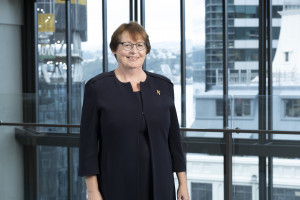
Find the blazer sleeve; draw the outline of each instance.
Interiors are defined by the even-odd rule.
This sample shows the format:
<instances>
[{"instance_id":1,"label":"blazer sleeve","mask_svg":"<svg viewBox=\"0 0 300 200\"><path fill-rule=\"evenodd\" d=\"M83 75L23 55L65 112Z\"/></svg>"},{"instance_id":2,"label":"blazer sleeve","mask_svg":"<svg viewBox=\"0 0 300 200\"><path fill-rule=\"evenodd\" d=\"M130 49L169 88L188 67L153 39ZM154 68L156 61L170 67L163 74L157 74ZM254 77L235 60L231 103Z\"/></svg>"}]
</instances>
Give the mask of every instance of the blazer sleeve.
<instances>
[{"instance_id":1,"label":"blazer sleeve","mask_svg":"<svg viewBox=\"0 0 300 200\"><path fill-rule=\"evenodd\" d=\"M174 101L174 91L173 86L172 84L171 92L172 100L172 104L170 108L170 118L171 122L169 132L168 142L171 155L172 163L172 169L175 173L176 172L186 171L186 162L184 154L182 145L180 132L178 120L175 106Z\"/></svg>"},{"instance_id":2,"label":"blazer sleeve","mask_svg":"<svg viewBox=\"0 0 300 200\"><path fill-rule=\"evenodd\" d=\"M85 86L84 97L82 111L80 129L80 134L79 157L79 163L78 176L89 176L99 174L99 169L98 142L99 144L98 136L100 129L100 114L98 110L97 101L97 94L92 82L88 82Z\"/></svg>"}]
</instances>

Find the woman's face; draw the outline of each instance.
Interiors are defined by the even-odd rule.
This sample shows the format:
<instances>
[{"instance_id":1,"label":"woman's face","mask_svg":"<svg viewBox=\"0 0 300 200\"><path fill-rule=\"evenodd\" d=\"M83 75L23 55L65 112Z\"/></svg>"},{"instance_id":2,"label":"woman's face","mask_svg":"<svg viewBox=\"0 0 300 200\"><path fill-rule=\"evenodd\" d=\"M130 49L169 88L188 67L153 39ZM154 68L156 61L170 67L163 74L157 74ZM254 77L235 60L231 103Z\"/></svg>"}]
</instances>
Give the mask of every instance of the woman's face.
<instances>
[{"instance_id":1,"label":"woman's face","mask_svg":"<svg viewBox=\"0 0 300 200\"><path fill-rule=\"evenodd\" d=\"M137 50L136 45L134 45L132 49L130 50L124 50L122 44L119 44L117 50L114 52L113 52L116 56L118 63L119 67L122 67L128 69L132 69L141 68L144 62L146 55L147 48L141 51ZM133 40L130 36L129 32L125 31L121 34L120 41L121 42L129 42L133 44L134 44L141 42L146 42L140 37L139 39L135 40Z\"/></svg>"}]
</instances>

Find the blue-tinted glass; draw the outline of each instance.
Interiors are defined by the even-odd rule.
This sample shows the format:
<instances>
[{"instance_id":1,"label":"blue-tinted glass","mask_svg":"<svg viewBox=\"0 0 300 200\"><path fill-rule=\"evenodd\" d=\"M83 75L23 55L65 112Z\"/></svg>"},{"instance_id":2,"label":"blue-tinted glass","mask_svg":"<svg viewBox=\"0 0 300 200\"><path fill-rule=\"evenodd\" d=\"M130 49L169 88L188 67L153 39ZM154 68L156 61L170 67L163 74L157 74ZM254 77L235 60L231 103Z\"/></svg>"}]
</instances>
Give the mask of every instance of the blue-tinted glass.
<instances>
[{"instance_id":1,"label":"blue-tinted glass","mask_svg":"<svg viewBox=\"0 0 300 200\"><path fill-rule=\"evenodd\" d=\"M63 147L40 146L38 149L38 155L37 153L38 159L38 189L39 199L58 199L65 200L69 199L68 196L68 189L69 185L68 176L68 162L67 148Z\"/></svg>"}]
</instances>

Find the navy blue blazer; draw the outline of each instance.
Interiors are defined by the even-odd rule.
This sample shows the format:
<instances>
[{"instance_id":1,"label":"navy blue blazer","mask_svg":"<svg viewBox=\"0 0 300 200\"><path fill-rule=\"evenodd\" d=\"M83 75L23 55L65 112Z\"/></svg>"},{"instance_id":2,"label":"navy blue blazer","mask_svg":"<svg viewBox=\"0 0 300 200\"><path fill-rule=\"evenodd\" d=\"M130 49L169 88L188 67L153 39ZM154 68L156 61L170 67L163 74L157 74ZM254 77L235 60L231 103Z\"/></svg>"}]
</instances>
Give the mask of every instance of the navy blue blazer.
<instances>
[{"instance_id":1,"label":"navy blue blazer","mask_svg":"<svg viewBox=\"0 0 300 200\"><path fill-rule=\"evenodd\" d=\"M167 78L163 76L145 71L147 75L146 81L140 83L140 87L143 104L143 113L139 112L137 99L133 91L130 83L123 83L118 80L113 71L102 73L88 81L85 86L84 100L82 110L80 133L79 166L79 176L84 176L97 175L98 179L99 188L104 200L137 199L138 191L138 143L139 123L140 115L144 115L146 120L148 131L151 155L153 187L153 195L155 200L175 200L175 192L173 172L177 172L186 171L186 164L182 146L178 120L174 103L174 91L172 82Z\"/></svg>"}]
</instances>

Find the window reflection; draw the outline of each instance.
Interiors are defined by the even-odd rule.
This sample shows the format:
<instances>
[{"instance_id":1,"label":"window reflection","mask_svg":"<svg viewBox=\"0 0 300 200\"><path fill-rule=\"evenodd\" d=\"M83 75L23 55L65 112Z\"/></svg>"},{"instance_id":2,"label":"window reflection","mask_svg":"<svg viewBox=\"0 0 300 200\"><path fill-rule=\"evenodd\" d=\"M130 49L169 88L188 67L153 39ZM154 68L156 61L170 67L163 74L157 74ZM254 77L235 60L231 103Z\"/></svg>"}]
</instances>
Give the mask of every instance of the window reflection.
<instances>
[{"instance_id":1,"label":"window reflection","mask_svg":"<svg viewBox=\"0 0 300 200\"><path fill-rule=\"evenodd\" d=\"M71 37L69 41L71 46L71 65L67 67L66 15L66 1L56 0L37 0L37 10L36 10L38 22L37 26L38 60L38 64L37 68L38 74L38 111L37 122L41 123L58 124L80 124L81 106L85 82L92 77L100 73L102 69L101 46L101 2L81 0L70 1L70 17L71 15L70 33ZM83 179L76 176L69 177L68 173L68 165L76 165L76 159L70 159L74 163L68 163L69 154L66 148L41 146L38 150L38 157L40 161L38 164L39 177L39 191L40 199L83 199L86 195ZM40 127L39 131L63 133L69 132L78 133L78 130L68 130L65 128L52 128ZM67 96L67 87L69 83L71 87L70 94L72 94L72 99ZM71 198L68 193L68 185L72 186L73 195ZM71 77L67 77L67 71L68 67L71 72ZM87 13L91 16L87 22ZM70 151L76 156L76 151ZM68 78L72 81L67 83Z\"/></svg>"},{"instance_id":2,"label":"window reflection","mask_svg":"<svg viewBox=\"0 0 300 200\"><path fill-rule=\"evenodd\" d=\"M67 67L66 60L66 51L65 6L63 2L50 0L44 1L37 1L38 31L38 76L38 92L39 96L38 103L38 117L37 121L41 123L53 123L62 124L66 123L67 98L66 93L66 83L67 75L66 71ZM65 129L51 128L53 129L40 128L41 130L54 131L62 131Z\"/></svg>"}]
</instances>

